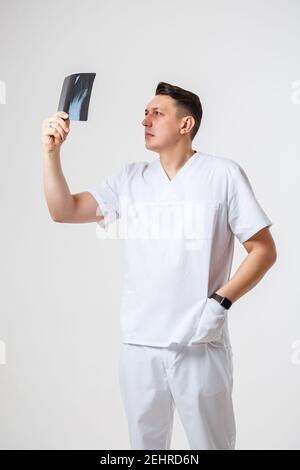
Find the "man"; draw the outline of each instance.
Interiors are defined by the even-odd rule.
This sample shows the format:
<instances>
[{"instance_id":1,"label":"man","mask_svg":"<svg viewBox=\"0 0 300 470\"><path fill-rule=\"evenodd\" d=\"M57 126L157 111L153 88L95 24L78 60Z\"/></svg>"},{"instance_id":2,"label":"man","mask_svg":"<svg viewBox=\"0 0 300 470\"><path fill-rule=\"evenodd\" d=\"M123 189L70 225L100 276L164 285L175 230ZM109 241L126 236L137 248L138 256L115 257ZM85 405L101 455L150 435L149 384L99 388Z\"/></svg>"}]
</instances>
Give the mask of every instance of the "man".
<instances>
[{"instance_id":1,"label":"man","mask_svg":"<svg viewBox=\"0 0 300 470\"><path fill-rule=\"evenodd\" d=\"M91 187L85 192L71 195L60 166L59 147L66 136L69 123L64 113L57 113L43 122L43 139L45 154L45 193L52 220L69 223L96 222L106 231L115 224L125 221L124 250L124 283L122 292L121 313L122 346L119 366L120 388L127 418L131 449L170 449L174 411L176 406L191 449L234 449L236 436L235 420L232 401L233 374L231 345L228 330L228 310L234 302L257 284L276 260L276 248L269 229L272 223L258 202L244 170L238 163L231 159L206 154L192 149L192 142L200 126L202 115L202 107L198 96L177 86L160 81L153 98L147 106L144 120L146 148L160 155L152 162L143 161L127 164L116 174ZM234 250L234 235L242 243L248 253L233 277L229 280Z\"/></svg>"}]
</instances>

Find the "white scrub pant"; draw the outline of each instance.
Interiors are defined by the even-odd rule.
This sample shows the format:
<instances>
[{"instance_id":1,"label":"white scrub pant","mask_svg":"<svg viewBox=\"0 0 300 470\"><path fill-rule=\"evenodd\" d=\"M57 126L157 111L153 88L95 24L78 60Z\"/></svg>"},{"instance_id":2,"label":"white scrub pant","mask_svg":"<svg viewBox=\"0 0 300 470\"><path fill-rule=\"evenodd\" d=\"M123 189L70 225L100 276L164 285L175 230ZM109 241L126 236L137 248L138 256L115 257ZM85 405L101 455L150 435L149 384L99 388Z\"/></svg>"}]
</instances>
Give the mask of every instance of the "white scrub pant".
<instances>
[{"instance_id":1,"label":"white scrub pant","mask_svg":"<svg viewBox=\"0 0 300 470\"><path fill-rule=\"evenodd\" d=\"M185 345L173 344L168 347L157 347L125 343L121 343L119 363L119 372L120 388L126 415L131 449L169 450L171 441L175 405L185 431L191 449L202 450L235 450L236 429L232 399L233 376L232 357L231 347L225 347L217 342L203 344Z\"/></svg>"}]
</instances>

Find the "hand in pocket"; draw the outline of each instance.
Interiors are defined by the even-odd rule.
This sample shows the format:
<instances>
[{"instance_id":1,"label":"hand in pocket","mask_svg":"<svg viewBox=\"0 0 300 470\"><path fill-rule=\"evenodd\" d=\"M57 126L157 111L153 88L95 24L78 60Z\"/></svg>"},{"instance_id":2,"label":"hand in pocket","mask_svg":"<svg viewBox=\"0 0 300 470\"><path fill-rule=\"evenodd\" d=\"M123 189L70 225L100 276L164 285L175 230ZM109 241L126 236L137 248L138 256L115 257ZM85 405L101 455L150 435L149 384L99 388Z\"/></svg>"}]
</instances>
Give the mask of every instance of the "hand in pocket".
<instances>
[{"instance_id":1,"label":"hand in pocket","mask_svg":"<svg viewBox=\"0 0 300 470\"><path fill-rule=\"evenodd\" d=\"M190 344L207 343L213 341L221 339L223 327L226 319L227 310L214 299L212 298L208 298L201 316L195 337Z\"/></svg>"}]
</instances>

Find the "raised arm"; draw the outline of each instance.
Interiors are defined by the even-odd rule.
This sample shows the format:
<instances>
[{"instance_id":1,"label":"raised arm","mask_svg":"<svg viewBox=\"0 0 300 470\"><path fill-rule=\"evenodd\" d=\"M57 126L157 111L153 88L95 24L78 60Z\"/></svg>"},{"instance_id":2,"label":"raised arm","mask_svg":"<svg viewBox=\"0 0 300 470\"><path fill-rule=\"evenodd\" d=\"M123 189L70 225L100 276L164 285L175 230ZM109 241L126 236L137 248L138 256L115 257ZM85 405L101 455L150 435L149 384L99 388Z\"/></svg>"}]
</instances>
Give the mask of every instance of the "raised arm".
<instances>
[{"instance_id":1,"label":"raised arm","mask_svg":"<svg viewBox=\"0 0 300 470\"><path fill-rule=\"evenodd\" d=\"M62 170L60 156L60 148L69 133L70 121L67 119L68 115L63 112L57 112L52 116L44 120L42 128L43 158L44 191L50 215L55 222L66 223L83 223L100 221L103 216L96 200L89 192L83 192L71 194L66 180ZM48 125L51 121L51 127Z\"/></svg>"}]
</instances>

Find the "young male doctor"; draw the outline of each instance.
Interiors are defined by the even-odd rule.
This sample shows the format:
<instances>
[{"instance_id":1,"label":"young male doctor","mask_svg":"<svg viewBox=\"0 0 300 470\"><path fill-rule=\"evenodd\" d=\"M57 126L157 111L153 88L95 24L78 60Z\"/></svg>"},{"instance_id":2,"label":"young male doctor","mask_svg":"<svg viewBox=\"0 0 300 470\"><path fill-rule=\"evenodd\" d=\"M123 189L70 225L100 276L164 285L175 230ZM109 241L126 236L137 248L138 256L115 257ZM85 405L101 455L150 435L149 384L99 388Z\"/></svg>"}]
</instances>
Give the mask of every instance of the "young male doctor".
<instances>
[{"instance_id":1,"label":"young male doctor","mask_svg":"<svg viewBox=\"0 0 300 470\"><path fill-rule=\"evenodd\" d=\"M52 219L57 222L74 223L97 222L105 231L119 223L124 252L124 277L120 315L122 340L119 367L120 388L128 424L131 449L170 449L174 412L176 406L191 449L202 450L231 450L235 449L236 429L232 399L233 379L232 352L228 329L228 315L235 301L255 286L276 261L276 248L269 229L272 222L259 204L244 169L232 159L207 154L192 148L192 142L200 126L202 115L202 107L198 96L177 86L160 81L153 98L146 106L144 122L146 148L159 154L152 162L142 161L125 164L117 174L107 177L84 192L71 195L60 165L60 146L70 131L66 113L59 112L43 121L42 140L44 148L44 184L47 203ZM230 280L235 235L244 246L248 254Z\"/></svg>"}]
</instances>

